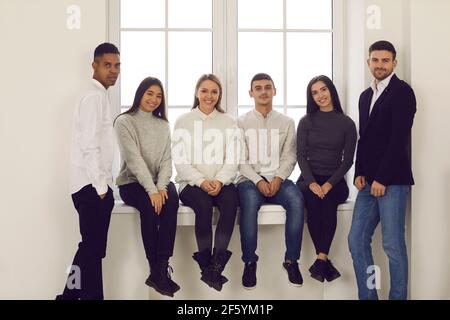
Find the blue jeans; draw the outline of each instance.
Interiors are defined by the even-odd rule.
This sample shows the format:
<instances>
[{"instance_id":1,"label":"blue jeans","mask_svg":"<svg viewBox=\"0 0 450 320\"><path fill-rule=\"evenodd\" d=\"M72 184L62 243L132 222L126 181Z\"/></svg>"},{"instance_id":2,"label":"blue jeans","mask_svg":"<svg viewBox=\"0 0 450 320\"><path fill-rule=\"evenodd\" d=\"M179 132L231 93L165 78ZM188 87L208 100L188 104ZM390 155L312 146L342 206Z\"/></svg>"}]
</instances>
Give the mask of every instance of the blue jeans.
<instances>
[{"instance_id":1,"label":"blue jeans","mask_svg":"<svg viewBox=\"0 0 450 320\"><path fill-rule=\"evenodd\" d=\"M264 202L281 205L286 211L285 234L285 239L286 249L285 258L294 261L298 260L300 256L304 219L304 202L302 194L296 185L291 181L287 179L283 181L279 190L273 197L265 197L260 193L255 184L251 181L247 181L241 182L238 186L240 201L240 224L241 246L243 254L242 259L245 263L252 262L256 262L258 258L256 251L257 246L258 212L261 206Z\"/></svg>"},{"instance_id":2,"label":"blue jeans","mask_svg":"<svg viewBox=\"0 0 450 320\"><path fill-rule=\"evenodd\" d=\"M374 231L377 225L381 222L382 242L383 248L389 260L390 282L390 288L389 299L407 299L408 265L407 252L405 240L405 221L407 197L411 187L407 185L388 185L384 196L378 198L370 195L370 185L366 184L365 188L359 191L357 197L354 210L351 228L348 238L349 246L353 261L358 287L358 295L359 299L367 299L374 300L378 298L376 289L372 282L373 269L374 264L371 247L371 242Z\"/></svg>"}]
</instances>

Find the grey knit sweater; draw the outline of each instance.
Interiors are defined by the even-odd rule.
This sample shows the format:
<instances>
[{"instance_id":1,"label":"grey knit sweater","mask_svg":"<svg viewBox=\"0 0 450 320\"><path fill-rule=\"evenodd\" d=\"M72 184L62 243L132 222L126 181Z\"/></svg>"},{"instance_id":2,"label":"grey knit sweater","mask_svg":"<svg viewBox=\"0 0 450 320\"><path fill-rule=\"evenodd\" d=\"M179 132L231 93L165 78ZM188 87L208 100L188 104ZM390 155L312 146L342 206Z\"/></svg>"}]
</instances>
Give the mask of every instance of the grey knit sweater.
<instances>
[{"instance_id":1,"label":"grey knit sweater","mask_svg":"<svg viewBox=\"0 0 450 320\"><path fill-rule=\"evenodd\" d=\"M170 130L168 122L156 117L151 113L147 113L139 109L135 114L127 114L119 116L116 121L114 126L120 150L121 160L121 167L120 172L116 180L118 186L127 184L137 182L143 186L149 195L156 193L160 190L166 190L166 186L169 184L172 173L171 146Z\"/></svg>"},{"instance_id":2,"label":"grey knit sweater","mask_svg":"<svg viewBox=\"0 0 450 320\"><path fill-rule=\"evenodd\" d=\"M334 186L343 178L345 174L352 166L357 136L356 128L355 124L351 118L343 114L334 111L328 112L318 111L311 116L307 115L302 118L299 122L297 133L297 157L302 176L308 185L315 181L314 175L327 176L331 176L328 181Z\"/></svg>"}]
</instances>

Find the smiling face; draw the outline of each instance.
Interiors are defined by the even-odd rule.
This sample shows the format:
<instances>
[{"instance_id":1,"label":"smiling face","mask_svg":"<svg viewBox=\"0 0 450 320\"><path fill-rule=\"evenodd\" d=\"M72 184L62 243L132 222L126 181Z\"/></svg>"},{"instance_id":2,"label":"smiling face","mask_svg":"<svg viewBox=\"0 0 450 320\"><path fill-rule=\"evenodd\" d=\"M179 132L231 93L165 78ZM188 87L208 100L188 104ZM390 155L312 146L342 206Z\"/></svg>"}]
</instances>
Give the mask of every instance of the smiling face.
<instances>
[{"instance_id":1,"label":"smiling face","mask_svg":"<svg viewBox=\"0 0 450 320\"><path fill-rule=\"evenodd\" d=\"M328 87L327 86L323 81L318 81L311 86L311 94L313 98L315 103L319 106L320 110L325 111L329 111L333 110L333 104L331 94Z\"/></svg>"},{"instance_id":2,"label":"smiling face","mask_svg":"<svg viewBox=\"0 0 450 320\"><path fill-rule=\"evenodd\" d=\"M369 58L367 62L370 70L372 74L378 81L382 81L390 75L391 75L394 70L396 66L397 62L393 57L393 53L389 51L385 50L375 50L370 53Z\"/></svg>"},{"instance_id":3,"label":"smiling face","mask_svg":"<svg viewBox=\"0 0 450 320\"><path fill-rule=\"evenodd\" d=\"M151 85L146 91L142 97L141 100L139 107L142 111L147 112L152 112L157 109L160 105L162 100L162 92L161 88L157 85Z\"/></svg>"},{"instance_id":4,"label":"smiling face","mask_svg":"<svg viewBox=\"0 0 450 320\"><path fill-rule=\"evenodd\" d=\"M219 99L220 95L220 88L218 84L213 81L209 80L204 80L200 85L196 93L196 96L199 102L199 107L202 112L206 114L211 113L214 109Z\"/></svg>"}]
</instances>

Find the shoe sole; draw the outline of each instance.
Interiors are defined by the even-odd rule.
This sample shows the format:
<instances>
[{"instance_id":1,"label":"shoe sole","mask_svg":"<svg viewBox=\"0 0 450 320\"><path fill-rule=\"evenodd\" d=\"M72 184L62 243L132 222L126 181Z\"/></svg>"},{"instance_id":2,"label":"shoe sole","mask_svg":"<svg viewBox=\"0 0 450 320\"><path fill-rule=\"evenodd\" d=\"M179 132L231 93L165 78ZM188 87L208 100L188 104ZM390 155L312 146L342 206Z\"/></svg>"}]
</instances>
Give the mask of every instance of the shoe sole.
<instances>
[{"instance_id":1,"label":"shoe sole","mask_svg":"<svg viewBox=\"0 0 450 320\"><path fill-rule=\"evenodd\" d=\"M297 284L293 283L289 280L289 276L287 271L285 267L282 265L283 270L285 271L288 276L288 280L289 284L295 287L302 287L303 283L301 284Z\"/></svg>"},{"instance_id":2,"label":"shoe sole","mask_svg":"<svg viewBox=\"0 0 450 320\"><path fill-rule=\"evenodd\" d=\"M315 275L311 273L311 274L310 276L314 279L318 281L323 283L325 279L325 278L318 275Z\"/></svg>"},{"instance_id":3,"label":"shoe sole","mask_svg":"<svg viewBox=\"0 0 450 320\"><path fill-rule=\"evenodd\" d=\"M208 279L205 279L201 278L200 280L206 284L211 288L215 289L216 291L221 292L222 288L223 288L222 284L219 286L215 286L211 283L206 280Z\"/></svg>"},{"instance_id":4,"label":"shoe sole","mask_svg":"<svg viewBox=\"0 0 450 320\"><path fill-rule=\"evenodd\" d=\"M164 291L163 291L157 287L155 283L154 283L150 280L148 281L146 281L145 284L152 288L156 291L162 295L164 295L170 297L174 297L173 293L168 292Z\"/></svg>"},{"instance_id":5,"label":"shoe sole","mask_svg":"<svg viewBox=\"0 0 450 320\"><path fill-rule=\"evenodd\" d=\"M255 289L256 287L256 285L255 285L251 287L249 287L242 285L244 289L249 290L249 291Z\"/></svg>"},{"instance_id":6,"label":"shoe sole","mask_svg":"<svg viewBox=\"0 0 450 320\"><path fill-rule=\"evenodd\" d=\"M328 281L326 282L331 282L339 278L340 277L341 277L340 273L339 275L337 275L333 277L326 277L324 278Z\"/></svg>"},{"instance_id":7,"label":"shoe sole","mask_svg":"<svg viewBox=\"0 0 450 320\"><path fill-rule=\"evenodd\" d=\"M173 293L175 293L181 289L179 286L173 286L172 284L171 288L172 286Z\"/></svg>"}]
</instances>

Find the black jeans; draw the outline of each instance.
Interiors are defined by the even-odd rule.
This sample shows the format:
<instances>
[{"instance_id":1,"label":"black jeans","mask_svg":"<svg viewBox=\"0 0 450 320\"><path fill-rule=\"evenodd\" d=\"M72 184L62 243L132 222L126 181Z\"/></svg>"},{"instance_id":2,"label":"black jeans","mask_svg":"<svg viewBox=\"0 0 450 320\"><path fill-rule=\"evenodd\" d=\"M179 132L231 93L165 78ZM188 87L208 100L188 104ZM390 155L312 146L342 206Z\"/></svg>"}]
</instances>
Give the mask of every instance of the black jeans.
<instances>
[{"instance_id":1,"label":"black jeans","mask_svg":"<svg viewBox=\"0 0 450 320\"><path fill-rule=\"evenodd\" d=\"M219 210L220 214L216 229L214 240L214 248L220 251L227 249L229 244L234 227L238 204L238 192L233 183L222 187L220 193L216 196L210 196L199 187L187 185L180 194L180 198L183 204L192 208L195 213L195 233L199 252L207 249L211 250L213 246L212 239L212 221L213 207L217 206Z\"/></svg>"},{"instance_id":2,"label":"black jeans","mask_svg":"<svg viewBox=\"0 0 450 320\"><path fill-rule=\"evenodd\" d=\"M76 299L78 298L92 300L103 299L102 266L102 259L106 256L107 238L111 215L114 204L113 192L109 187L105 198L101 199L92 185L88 185L72 195L72 199L79 216L80 231L82 239L78 246L78 249L73 260L71 272L62 295L64 299ZM79 274L81 287L77 288L76 284L77 274Z\"/></svg>"},{"instance_id":3,"label":"black jeans","mask_svg":"<svg viewBox=\"0 0 450 320\"><path fill-rule=\"evenodd\" d=\"M128 205L135 207L140 213L141 231L144 248L149 265L160 260L167 261L173 254L177 223L177 215L179 204L179 198L174 184L171 181L167 187L168 198L163 206L160 215L156 214L155 210L151 203L149 195L139 183L132 183L119 186L120 195L124 202Z\"/></svg>"},{"instance_id":4,"label":"black jeans","mask_svg":"<svg viewBox=\"0 0 450 320\"><path fill-rule=\"evenodd\" d=\"M303 189L305 204L307 211L307 222L309 231L316 250L316 254L323 253L328 255L336 229L337 223L337 209L338 205L345 202L349 194L349 190L344 178L331 189L324 199L321 199L308 188ZM321 176L315 175L316 182L321 185L328 181L329 176Z\"/></svg>"}]
</instances>

